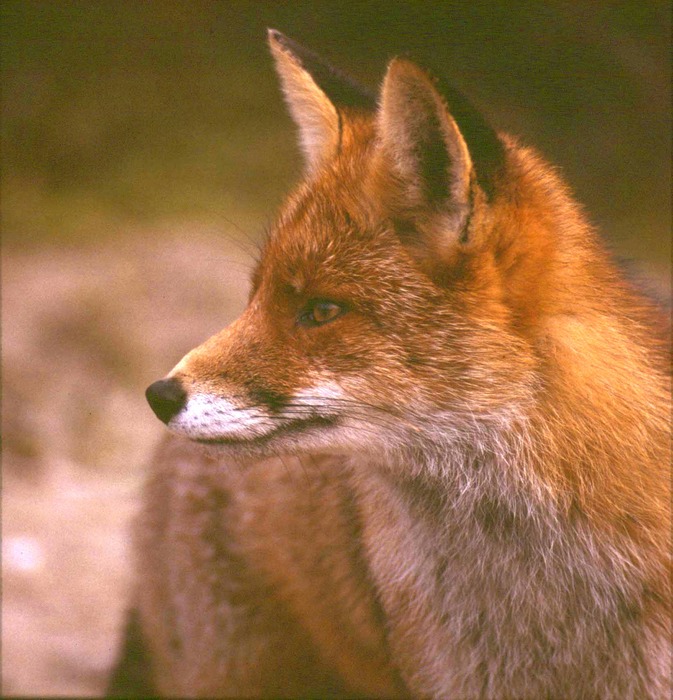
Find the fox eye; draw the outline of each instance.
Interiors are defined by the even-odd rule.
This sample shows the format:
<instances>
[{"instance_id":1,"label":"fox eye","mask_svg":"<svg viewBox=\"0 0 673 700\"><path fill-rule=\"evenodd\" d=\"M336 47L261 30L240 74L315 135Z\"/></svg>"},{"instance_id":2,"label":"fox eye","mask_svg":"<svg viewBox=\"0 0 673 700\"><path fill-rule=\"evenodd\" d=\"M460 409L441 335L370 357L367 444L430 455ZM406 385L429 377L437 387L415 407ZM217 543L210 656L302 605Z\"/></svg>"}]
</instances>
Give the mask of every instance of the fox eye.
<instances>
[{"instance_id":1,"label":"fox eye","mask_svg":"<svg viewBox=\"0 0 673 700\"><path fill-rule=\"evenodd\" d=\"M323 325L335 319L343 314L346 309L341 305L331 301L325 300L317 300L309 302L298 318L298 323L303 326L308 327L313 327Z\"/></svg>"}]
</instances>

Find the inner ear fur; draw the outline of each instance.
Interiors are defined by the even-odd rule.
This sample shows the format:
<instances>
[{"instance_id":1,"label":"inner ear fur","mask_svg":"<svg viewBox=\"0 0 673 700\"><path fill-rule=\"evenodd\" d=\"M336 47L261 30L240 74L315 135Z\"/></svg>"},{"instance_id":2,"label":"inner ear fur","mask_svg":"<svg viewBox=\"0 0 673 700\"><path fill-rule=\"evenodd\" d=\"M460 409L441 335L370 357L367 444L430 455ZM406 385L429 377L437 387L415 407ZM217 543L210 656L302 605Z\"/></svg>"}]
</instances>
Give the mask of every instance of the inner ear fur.
<instances>
[{"instance_id":1,"label":"inner ear fur","mask_svg":"<svg viewBox=\"0 0 673 700\"><path fill-rule=\"evenodd\" d=\"M268 29L268 40L291 116L299 129L300 141L308 172L316 170L326 159L337 151L340 145L342 121L341 109L345 108L364 111L374 111L376 104L374 96L348 76L334 68L317 55L274 29Z\"/></svg>"},{"instance_id":2,"label":"inner ear fur","mask_svg":"<svg viewBox=\"0 0 673 700\"><path fill-rule=\"evenodd\" d=\"M336 108L312 78L309 72L304 69L299 58L282 40L282 35L269 29L269 43L284 94L290 113L299 130L299 138L307 169L312 171L332 152L336 149L339 138L339 116Z\"/></svg>"},{"instance_id":3,"label":"inner ear fur","mask_svg":"<svg viewBox=\"0 0 673 700\"><path fill-rule=\"evenodd\" d=\"M441 94L436 90L433 80L428 74L409 60L397 58L390 63L382 86L377 122L380 145L394 169L410 208L431 208L464 217L469 207L473 165L467 145Z\"/></svg>"}]
</instances>

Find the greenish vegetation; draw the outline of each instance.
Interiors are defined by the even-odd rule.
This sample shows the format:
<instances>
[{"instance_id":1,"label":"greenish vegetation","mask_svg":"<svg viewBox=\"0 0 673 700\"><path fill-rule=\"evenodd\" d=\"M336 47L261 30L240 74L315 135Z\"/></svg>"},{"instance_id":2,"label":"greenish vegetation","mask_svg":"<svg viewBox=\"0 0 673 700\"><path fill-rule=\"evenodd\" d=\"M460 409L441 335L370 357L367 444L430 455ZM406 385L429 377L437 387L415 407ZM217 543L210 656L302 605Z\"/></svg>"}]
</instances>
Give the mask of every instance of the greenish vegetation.
<instances>
[{"instance_id":1,"label":"greenish vegetation","mask_svg":"<svg viewBox=\"0 0 673 700\"><path fill-rule=\"evenodd\" d=\"M265 45L264 27L273 25L314 48L370 84L379 80L387 57L407 50L445 73L480 106L495 125L519 134L561 166L593 217L610 234L620 252L654 261L667 258L670 248L670 3L615 2L569 3L557 0L541 3L354 1L340 2L317 0L283 3L260 0L134 2L130 0L43 3L29 0L5 0L2 4L2 208L4 243L21 246L104 237L127 223L177 219L231 220L254 234L273 211L299 170L297 155Z\"/></svg>"}]
</instances>

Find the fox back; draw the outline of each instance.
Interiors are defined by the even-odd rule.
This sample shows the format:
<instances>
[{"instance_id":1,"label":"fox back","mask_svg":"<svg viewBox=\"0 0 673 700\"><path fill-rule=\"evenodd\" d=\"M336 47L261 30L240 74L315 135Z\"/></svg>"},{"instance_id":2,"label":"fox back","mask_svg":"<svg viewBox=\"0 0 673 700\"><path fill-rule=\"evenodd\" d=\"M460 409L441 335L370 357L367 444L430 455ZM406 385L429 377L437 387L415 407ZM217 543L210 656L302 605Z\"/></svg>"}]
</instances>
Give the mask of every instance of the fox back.
<instances>
[{"instance_id":1,"label":"fox back","mask_svg":"<svg viewBox=\"0 0 673 700\"><path fill-rule=\"evenodd\" d=\"M129 676L129 660L143 648L142 688L179 696L394 696L472 698L663 698L671 695L670 538L670 383L668 327L662 313L626 282L556 172L532 150L493 130L461 97L408 59L393 59L375 97L278 32L270 31L269 42L306 161L306 176L282 208L261 253L246 309L238 320L191 352L147 393L151 406L173 434L158 451L137 530L138 584L125 659L115 675L117 690Z\"/></svg>"}]
</instances>

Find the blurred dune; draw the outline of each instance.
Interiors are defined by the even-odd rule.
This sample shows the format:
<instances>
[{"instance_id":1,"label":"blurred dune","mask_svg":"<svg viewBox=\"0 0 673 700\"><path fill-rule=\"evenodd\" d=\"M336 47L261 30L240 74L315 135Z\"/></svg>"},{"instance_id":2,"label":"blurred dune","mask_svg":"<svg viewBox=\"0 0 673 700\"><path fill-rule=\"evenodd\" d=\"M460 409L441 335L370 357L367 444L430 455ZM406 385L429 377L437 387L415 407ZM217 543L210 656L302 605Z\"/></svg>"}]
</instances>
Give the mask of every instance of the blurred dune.
<instances>
[{"instance_id":1,"label":"blurred dune","mask_svg":"<svg viewBox=\"0 0 673 700\"><path fill-rule=\"evenodd\" d=\"M160 376L195 344L233 319L243 305L250 256L232 235L176 225L169 231L127 231L118 240L71 250L48 249L5 255L3 270L3 575L3 694L90 695L100 691L113 654L129 583L128 531L150 450L162 429L145 404L141 388Z\"/></svg>"}]
</instances>

